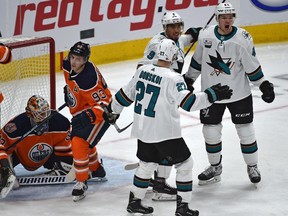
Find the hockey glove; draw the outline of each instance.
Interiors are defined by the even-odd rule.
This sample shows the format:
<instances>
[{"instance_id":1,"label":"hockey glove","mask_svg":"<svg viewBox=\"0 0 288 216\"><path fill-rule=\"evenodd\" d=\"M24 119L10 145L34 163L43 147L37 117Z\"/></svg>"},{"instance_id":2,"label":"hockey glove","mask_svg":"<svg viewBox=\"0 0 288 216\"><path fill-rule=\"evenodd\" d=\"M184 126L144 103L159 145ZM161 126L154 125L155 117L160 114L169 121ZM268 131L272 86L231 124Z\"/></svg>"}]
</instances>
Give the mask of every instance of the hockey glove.
<instances>
[{"instance_id":1,"label":"hockey glove","mask_svg":"<svg viewBox=\"0 0 288 216\"><path fill-rule=\"evenodd\" d=\"M68 87L69 86L65 85L63 91L64 89L64 100L68 106L69 107L73 105L73 101L72 101L71 97L69 97Z\"/></svg>"},{"instance_id":2,"label":"hockey glove","mask_svg":"<svg viewBox=\"0 0 288 216\"><path fill-rule=\"evenodd\" d=\"M113 113L112 114L111 103L107 106L102 103L101 105L104 110L103 115L104 120L113 125L114 125L116 121L119 117L121 115Z\"/></svg>"},{"instance_id":3,"label":"hockey glove","mask_svg":"<svg viewBox=\"0 0 288 216\"><path fill-rule=\"evenodd\" d=\"M190 34L192 36L193 40L193 41L197 41L198 39L199 33L202 28L203 27L199 27L197 28L192 27L188 29L185 33L186 34Z\"/></svg>"},{"instance_id":4,"label":"hockey glove","mask_svg":"<svg viewBox=\"0 0 288 216\"><path fill-rule=\"evenodd\" d=\"M208 99L210 103L214 103L215 101L219 101L225 99L230 99L232 94L233 90L229 88L230 87L226 85L222 86L221 85L219 82L217 85L214 85L209 88L207 88L204 92L208 95Z\"/></svg>"},{"instance_id":5,"label":"hockey glove","mask_svg":"<svg viewBox=\"0 0 288 216\"><path fill-rule=\"evenodd\" d=\"M194 80L185 76L185 74L183 74L183 77L189 91L193 92L194 90L193 83L194 85Z\"/></svg>"},{"instance_id":6,"label":"hockey glove","mask_svg":"<svg viewBox=\"0 0 288 216\"><path fill-rule=\"evenodd\" d=\"M96 119L96 117L94 113L91 109L88 109L81 112L81 113L73 117L71 121L72 127L72 129L79 130L80 130L93 123Z\"/></svg>"},{"instance_id":7,"label":"hockey glove","mask_svg":"<svg viewBox=\"0 0 288 216\"><path fill-rule=\"evenodd\" d=\"M274 101L275 97L275 94L273 84L266 80L267 81L262 82L262 83L259 88L260 88L261 92L263 93L261 97L262 97L262 98L266 103L270 103Z\"/></svg>"}]
</instances>

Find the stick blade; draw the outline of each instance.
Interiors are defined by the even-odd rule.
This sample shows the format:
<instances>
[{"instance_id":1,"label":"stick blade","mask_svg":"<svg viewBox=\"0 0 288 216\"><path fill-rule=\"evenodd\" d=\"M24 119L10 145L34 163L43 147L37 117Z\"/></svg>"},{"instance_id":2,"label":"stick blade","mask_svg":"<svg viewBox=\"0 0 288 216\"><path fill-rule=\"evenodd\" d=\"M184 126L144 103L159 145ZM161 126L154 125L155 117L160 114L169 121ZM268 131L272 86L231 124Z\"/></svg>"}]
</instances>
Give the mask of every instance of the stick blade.
<instances>
[{"instance_id":1,"label":"stick blade","mask_svg":"<svg viewBox=\"0 0 288 216\"><path fill-rule=\"evenodd\" d=\"M138 161L137 163L126 164L124 168L126 170L132 170L136 169L139 165Z\"/></svg>"}]
</instances>

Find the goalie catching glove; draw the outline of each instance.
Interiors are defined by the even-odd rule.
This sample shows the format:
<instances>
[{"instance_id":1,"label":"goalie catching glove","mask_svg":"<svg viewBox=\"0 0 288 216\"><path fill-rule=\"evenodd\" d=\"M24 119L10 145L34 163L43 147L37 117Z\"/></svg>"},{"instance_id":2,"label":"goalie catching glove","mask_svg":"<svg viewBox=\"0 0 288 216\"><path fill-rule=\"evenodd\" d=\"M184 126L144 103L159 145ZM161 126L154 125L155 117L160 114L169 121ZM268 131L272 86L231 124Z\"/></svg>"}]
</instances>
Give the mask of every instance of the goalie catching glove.
<instances>
[{"instance_id":1,"label":"goalie catching glove","mask_svg":"<svg viewBox=\"0 0 288 216\"><path fill-rule=\"evenodd\" d=\"M204 92L208 95L208 99L210 103L215 103L213 102L218 101L226 99L230 99L232 95L233 90L229 88L230 87L226 85L222 86L221 85L219 82L218 84L214 85L209 88L207 88Z\"/></svg>"},{"instance_id":2,"label":"goalie catching glove","mask_svg":"<svg viewBox=\"0 0 288 216\"><path fill-rule=\"evenodd\" d=\"M103 117L105 120L106 121L113 125L115 124L117 119L118 119L120 115L118 114L113 113L112 109L111 108L111 102L107 107L106 105L102 103L101 106L103 109L104 110Z\"/></svg>"},{"instance_id":3,"label":"goalie catching glove","mask_svg":"<svg viewBox=\"0 0 288 216\"><path fill-rule=\"evenodd\" d=\"M81 113L75 116L71 119L72 128L76 130L80 130L93 123L96 119L96 117L92 109L88 109L81 112Z\"/></svg>"}]
</instances>

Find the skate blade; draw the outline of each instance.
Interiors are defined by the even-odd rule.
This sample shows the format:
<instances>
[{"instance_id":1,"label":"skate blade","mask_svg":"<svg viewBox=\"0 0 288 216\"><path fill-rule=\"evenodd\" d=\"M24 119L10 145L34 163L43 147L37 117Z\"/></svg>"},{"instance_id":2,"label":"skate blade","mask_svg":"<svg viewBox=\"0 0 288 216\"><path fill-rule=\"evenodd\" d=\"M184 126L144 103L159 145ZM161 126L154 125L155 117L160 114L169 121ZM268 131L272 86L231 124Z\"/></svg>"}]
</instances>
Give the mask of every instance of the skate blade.
<instances>
[{"instance_id":1,"label":"skate blade","mask_svg":"<svg viewBox=\"0 0 288 216\"><path fill-rule=\"evenodd\" d=\"M152 200L155 201L176 201L176 195L177 194L173 195L162 193L156 193L154 192L152 196Z\"/></svg>"},{"instance_id":2,"label":"skate blade","mask_svg":"<svg viewBox=\"0 0 288 216\"><path fill-rule=\"evenodd\" d=\"M215 176L215 177L205 181L206 180L199 180L198 185L201 186L213 184L221 181L221 176Z\"/></svg>"},{"instance_id":3,"label":"skate blade","mask_svg":"<svg viewBox=\"0 0 288 216\"><path fill-rule=\"evenodd\" d=\"M83 195L77 196L73 196L73 201L76 202L77 202L84 199L86 196L84 193Z\"/></svg>"},{"instance_id":4,"label":"skate blade","mask_svg":"<svg viewBox=\"0 0 288 216\"><path fill-rule=\"evenodd\" d=\"M104 182L108 181L106 177L93 177L95 178L91 178L86 181L90 182Z\"/></svg>"},{"instance_id":5,"label":"skate blade","mask_svg":"<svg viewBox=\"0 0 288 216\"><path fill-rule=\"evenodd\" d=\"M144 214L142 213L137 213L129 212L125 215L128 216L153 216L153 213Z\"/></svg>"},{"instance_id":6,"label":"skate blade","mask_svg":"<svg viewBox=\"0 0 288 216\"><path fill-rule=\"evenodd\" d=\"M16 177L14 175L10 175L7 180L7 182L6 186L2 188L1 192L1 196L3 200L9 193L13 187L16 180Z\"/></svg>"}]
</instances>

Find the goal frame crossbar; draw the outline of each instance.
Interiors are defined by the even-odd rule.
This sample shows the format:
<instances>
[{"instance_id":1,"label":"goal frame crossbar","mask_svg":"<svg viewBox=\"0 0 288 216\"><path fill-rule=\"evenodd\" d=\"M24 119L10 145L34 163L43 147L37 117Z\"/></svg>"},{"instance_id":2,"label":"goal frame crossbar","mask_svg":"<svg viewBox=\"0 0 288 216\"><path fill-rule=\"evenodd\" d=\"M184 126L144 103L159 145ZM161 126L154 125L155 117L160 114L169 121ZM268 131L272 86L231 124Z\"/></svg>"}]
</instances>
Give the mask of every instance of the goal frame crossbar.
<instances>
[{"instance_id":1,"label":"goal frame crossbar","mask_svg":"<svg viewBox=\"0 0 288 216\"><path fill-rule=\"evenodd\" d=\"M13 49L25 47L29 44L31 46L43 44L48 43L49 45L50 68L50 107L53 109L57 108L56 107L56 77L55 48L55 42L53 38L51 37L37 37L33 38L29 38L25 40L13 41L12 42L8 41L4 44ZM13 62L13 58L12 56L12 60Z\"/></svg>"}]
</instances>

